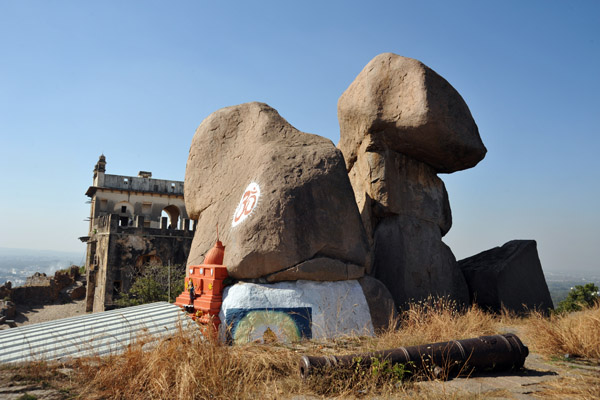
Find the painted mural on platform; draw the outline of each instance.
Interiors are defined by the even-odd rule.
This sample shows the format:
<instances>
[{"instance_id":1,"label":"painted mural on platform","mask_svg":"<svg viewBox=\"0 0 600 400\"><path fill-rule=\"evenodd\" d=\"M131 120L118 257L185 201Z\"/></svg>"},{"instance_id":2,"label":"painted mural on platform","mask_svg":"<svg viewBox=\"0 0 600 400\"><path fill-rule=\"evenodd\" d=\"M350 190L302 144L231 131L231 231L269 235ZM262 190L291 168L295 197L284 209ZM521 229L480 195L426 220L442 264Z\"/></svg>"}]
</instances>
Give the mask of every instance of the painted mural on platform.
<instances>
[{"instance_id":1,"label":"painted mural on platform","mask_svg":"<svg viewBox=\"0 0 600 400\"><path fill-rule=\"evenodd\" d=\"M312 307L292 307L290 308L254 309L233 308L226 311L226 326L230 327L227 336L228 341L238 344L258 341L260 342L277 341L289 343L312 338L311 322L312 318Z\"/></svg>"}]
</instances>

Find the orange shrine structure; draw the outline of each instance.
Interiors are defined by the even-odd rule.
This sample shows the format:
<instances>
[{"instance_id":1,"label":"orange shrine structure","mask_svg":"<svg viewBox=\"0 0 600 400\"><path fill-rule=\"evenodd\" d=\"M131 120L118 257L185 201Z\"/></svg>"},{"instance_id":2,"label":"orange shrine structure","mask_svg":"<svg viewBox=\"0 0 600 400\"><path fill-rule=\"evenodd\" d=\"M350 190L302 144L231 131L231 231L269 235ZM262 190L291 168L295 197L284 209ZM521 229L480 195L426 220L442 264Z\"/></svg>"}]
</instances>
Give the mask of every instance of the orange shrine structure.
<instances>
[{"instance_id":1,"label":"orange shrine structure","mask_svg":"<svg viewBox=\"0 0 600 400\"><path fill-rule=\"evenodd\" d=\"M188 266L189 274L185 279L185 290L176 299L175 304L181 307L187 311L193 319L206 327L213 327L216 333L221 322L218 315L220 311L223 298L224 281L228 276L227 268L223 264L225 246L217 238L217 242L213 248L209 250L205 257L203 264L194 266Z\"/></svg>"}]
</instances>

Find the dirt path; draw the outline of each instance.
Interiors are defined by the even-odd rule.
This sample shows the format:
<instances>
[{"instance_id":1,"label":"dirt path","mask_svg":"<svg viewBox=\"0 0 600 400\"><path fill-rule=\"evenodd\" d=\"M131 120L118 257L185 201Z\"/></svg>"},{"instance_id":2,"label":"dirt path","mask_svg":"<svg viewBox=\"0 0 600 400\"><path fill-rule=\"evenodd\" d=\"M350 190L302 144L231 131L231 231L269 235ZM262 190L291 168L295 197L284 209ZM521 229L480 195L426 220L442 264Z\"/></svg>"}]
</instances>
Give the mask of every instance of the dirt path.
<instances>
[{"instance_id":1,"label":"dirt path","mask_svg":"<svg viewBox=\"0 0 600 400\"><path fill-rule=\"evenodd\" d=\"M36 306L17 305L17 315L15 318L15 323L19 326L55 320L85 314L85 300L78 300L70 303L62 304L34 305Z\"/></svg>"}]
</instances>

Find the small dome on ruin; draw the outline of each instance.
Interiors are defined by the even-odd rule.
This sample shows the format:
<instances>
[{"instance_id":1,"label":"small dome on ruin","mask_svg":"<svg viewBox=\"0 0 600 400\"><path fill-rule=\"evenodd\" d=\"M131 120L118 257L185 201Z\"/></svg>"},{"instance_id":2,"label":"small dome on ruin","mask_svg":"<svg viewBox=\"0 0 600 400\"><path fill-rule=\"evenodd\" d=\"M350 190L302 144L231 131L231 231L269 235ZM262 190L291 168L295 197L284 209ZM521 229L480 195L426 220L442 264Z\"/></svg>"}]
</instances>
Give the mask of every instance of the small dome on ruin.
<instances>
[{"instance_id":1,"label":"small dome on ruin","mask_svg":"<svg viewBox=\"0 0 600 400\"><path fill-rule=\"evenodd\" d=\"M205 257L203 264L223 265L225 247L223 245L221 241L217 240L213 248L208 251Z\"/></svg>"}]
</instances>

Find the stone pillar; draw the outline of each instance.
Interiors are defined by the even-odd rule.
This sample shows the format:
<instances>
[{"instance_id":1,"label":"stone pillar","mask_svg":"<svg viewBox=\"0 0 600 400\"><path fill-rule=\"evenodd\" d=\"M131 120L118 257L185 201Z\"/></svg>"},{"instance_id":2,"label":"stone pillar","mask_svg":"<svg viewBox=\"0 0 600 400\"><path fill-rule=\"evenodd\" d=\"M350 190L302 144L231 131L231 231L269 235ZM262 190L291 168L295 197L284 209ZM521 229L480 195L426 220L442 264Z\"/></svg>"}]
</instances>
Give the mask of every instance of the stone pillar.
<instances>
[{"instance_id":1,"label":"stone pillar","mask_svg":"<svg viewBox=\"0 0 600 400\"><path fill-rule=\"evenodd\" d=\"M135 227L139 228L143 228L144 226L144 217L139 215L135 217Z\"/></svg>"},{"instance_id":2,"label":"stone pillar","mask_svg":"<svg viewBox=\"0 0 600 400\"><path fill-rule=\"evenodd\" d=\"M112 231L116 230L119 225L119 217L121 217L117 214L111 214L109 218L110 218L109 223L109 231Z\"/></svg>"},{"instance_id":3,"label":"stone pillar","mask_svg":"<svg viewBox=\"0 0 600 400\"><path fill-rule=\"evenodd\" d=\"M182 229L185 231L189 231L190 229L190 220L186 218L182 219Z\"/></svg>"},{"instance_id":4,"label":"stone pillar","mask_svg":"<svg viewBox=\"0 0 600 400\"><path fill-rule=\"evenodd\" d=\"M168 217L161 217L160 225L160 229L167 229L168 225Z\"/></svg>"}]
</instances>

